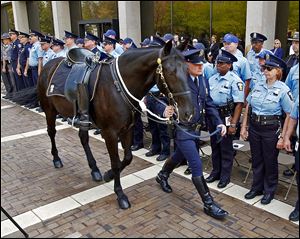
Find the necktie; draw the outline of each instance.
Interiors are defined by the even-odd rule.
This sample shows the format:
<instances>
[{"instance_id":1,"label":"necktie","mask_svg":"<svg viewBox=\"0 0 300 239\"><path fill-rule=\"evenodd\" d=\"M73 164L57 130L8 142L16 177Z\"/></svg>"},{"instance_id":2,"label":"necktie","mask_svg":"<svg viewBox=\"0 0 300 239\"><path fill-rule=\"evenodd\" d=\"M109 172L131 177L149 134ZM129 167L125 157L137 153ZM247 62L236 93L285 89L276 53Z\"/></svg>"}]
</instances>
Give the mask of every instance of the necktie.
<instances>
[{"instance_id":1,"label":"necktie","mask_svg":"<svg viewBox=\"0 0 300 239\"><path fill-rule=\"evenodd\" d=\"M194 82L197 88L198 88L198 78L196 76L194 79Z\"/></svg>"}]
</instances>

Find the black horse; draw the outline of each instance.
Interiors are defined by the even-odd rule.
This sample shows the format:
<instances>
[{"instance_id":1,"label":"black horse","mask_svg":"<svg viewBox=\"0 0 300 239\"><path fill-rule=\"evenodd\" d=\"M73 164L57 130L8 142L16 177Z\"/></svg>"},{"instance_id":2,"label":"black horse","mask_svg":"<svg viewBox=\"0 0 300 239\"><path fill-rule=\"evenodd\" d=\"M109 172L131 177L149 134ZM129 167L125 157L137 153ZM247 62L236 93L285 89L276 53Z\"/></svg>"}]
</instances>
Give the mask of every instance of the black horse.
<instances>
[{"instance_id":1,"label":"black horse","mask_svg":"<svg viewBox=\"0 0 300 239\"><path fill-rule=\"evenodd\" d=\"M114 59L112 63L118 63L119 69L119 77L113 77L110 64L104 64L99 75L97 84L93 99L90 103L90 115L96 126L102 129L102 135L104 139L110 156L111 164L111 169L106 172L103 177L106 182L114 179L114 190L117 195L119 205L122 209L126 209L130 207L130 203L121 186L120 179L120 174L125 167L131 163L133 156L130 148L132 144L133 132L132 128L134 120L134 112L139 103L132 100L124 90L125 88L120 83L116 88L116 82L120 82L117 78L122 78L127 88L132 95L138 99L142 99L156 82L161 91L173 101L177 103L179 119L183 122L187 122L191 117L193 110L188 86L186 80L186 66L184 58L178 50L172 47L171 41L161 48L154 48L132 49L122 54L118 59ZM56 131L55 127L56 115L59 114L65 117L73 117L73 104L63 97L59 96L46 97L46 93L51 77L62 58L58 58L50 61L45 65L41 73L38 84L38 96L41 107L44 111L46 116L48 134L51 140L52 146L53 163L56 168L62 167L63 165L58 153L55 142L55 137ZM89 144L89 137L87 131L79 130L79 136L87 157L93 180L98 181L102 181L102 176L90 149ZM118 154L118 139L120 139L124 152L124 159L121 161ZM91 74L91 77L96 77L96 74ZM161 59L161 64L158 64L159 58ZM130 102L125 99L128 97Z\"/></svg>"}]
</instances>

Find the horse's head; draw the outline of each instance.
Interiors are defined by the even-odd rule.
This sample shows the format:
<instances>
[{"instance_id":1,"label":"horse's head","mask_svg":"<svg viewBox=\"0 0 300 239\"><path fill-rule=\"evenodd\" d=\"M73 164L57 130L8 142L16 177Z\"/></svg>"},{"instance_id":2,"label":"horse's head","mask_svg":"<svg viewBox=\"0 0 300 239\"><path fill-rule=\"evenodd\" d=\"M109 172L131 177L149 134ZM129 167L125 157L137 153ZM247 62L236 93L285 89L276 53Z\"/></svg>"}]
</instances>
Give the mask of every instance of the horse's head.
<instances>
[{"instance_id":1,"label":"horse's head","mask_svg":"<svg viewBox=\"0 0 300 239\"><path fill-rule=\"evenodd\" d=\"M158 66L157 71L158 75L157 84L161 92L165 94L170 102L170 103L174 105L178 115L180 121L184 122L188 122L192 118L193 112L193 107L191 97L190 89L187 82L187 65L183 56L179 51L172 47L172 41L170 41L165 44L165 46L159 50Z\"/></svg>"}]
</instances>

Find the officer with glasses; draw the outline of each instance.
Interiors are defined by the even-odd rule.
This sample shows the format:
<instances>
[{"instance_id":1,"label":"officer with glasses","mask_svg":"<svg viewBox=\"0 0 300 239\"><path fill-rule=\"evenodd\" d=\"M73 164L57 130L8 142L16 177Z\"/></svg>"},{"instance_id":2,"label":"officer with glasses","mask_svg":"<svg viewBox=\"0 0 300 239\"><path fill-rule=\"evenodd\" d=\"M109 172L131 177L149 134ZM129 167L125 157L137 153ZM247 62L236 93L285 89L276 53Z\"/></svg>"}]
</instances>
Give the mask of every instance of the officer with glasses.
<instances>
[{"instance_id":1,"label":"officer with glasses","mask_svg":"<svg viewBox=\"0 0 300 239\"><path fill-rule=\"evenodd\" d=\"M261 204L269 204L274 197L278 183L278 159L279 149L283 149L283 138L286 132L286 129L281 122L283 117L283 111L287 116L285 120L288 120L293 104L293 96L289 89L281 80L286 64L283 60L273 55L266 54L265 59L265 64L261 66L267 81L258 82L247 98L247 104L245 114L243 120L241 132L241 137L245 140L249 138L252 159L253 179L251 190L245 196L246 199L252 199L259 195L264 195L261 200Z\"/></svg>"}]
</instances>

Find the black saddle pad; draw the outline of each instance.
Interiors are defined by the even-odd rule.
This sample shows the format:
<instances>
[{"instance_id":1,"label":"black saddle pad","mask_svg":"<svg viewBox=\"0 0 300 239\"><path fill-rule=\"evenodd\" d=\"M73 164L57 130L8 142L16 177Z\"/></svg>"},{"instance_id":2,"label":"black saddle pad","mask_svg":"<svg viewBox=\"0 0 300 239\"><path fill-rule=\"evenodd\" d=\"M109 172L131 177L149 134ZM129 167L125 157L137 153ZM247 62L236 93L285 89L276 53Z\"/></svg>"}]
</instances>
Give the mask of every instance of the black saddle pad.
<instances>
[{"instance_id":1,"label":"black saddle pad","mask_svg":"<svg viewBox=\"0 0 300 239\"><path fill-rule=\"evenodd\" d=\"M72 67L68 66L64 59L63 59L58 66L53 74L48 87L47 91L47 95L48 97L55 96L59 96L67 98L65 95L65 86L67 78L71 71ZM100 64L91 72L88 86L89 92L90 100L92 100L94 91L99 77L98 76L100 72L102 64ZM76 79L74 79L74 82L76 82Z\"/></svg>"}]
</instances>

